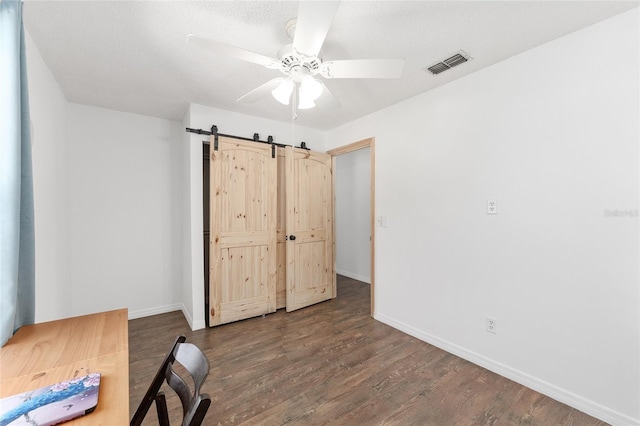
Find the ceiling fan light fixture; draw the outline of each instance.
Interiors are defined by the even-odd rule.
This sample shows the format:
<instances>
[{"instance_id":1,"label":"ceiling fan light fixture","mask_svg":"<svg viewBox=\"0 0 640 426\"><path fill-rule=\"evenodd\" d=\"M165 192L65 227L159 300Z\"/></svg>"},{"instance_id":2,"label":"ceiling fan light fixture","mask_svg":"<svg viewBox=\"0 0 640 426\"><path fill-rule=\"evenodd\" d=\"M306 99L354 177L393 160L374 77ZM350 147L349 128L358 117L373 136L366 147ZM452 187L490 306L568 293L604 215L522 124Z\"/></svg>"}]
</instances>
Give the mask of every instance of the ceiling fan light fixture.
<instances>
[{"instance_id":1,"label":"ceiling fan light fixture","mask_svg":"<svg viewBox=\"0 0 640 426\"><path fill-rule=\"evenodd\" d=\"M300 85L300 99L306 98L312 101L318 98L322 93L323 89L323 85L316 79L309 75L305 76Z\"/></svg>"},{"instance_id":2,"label":"ceiling fan light fixture","mask_svg":"<svg viewBox=\"0 0 640 426\"><path fill-rule=\"evenodd\" d=\"M283 81L271 92L273 96L276 100L284 105L289 105L290 98L294 88L294 83L289 79L283 79Z\"/></svg>"},{"instance_id":3,"label":"ceiling fan light fixture","mask_svg":"<svg viewBox=\"0 0 640 426\"><path fill-rule=\"evenodd\" d=\"M298 105L298 109L302 110L314 108L317 105L311 99L300 96L299 102Z\"/></svg>"}]
</instances>

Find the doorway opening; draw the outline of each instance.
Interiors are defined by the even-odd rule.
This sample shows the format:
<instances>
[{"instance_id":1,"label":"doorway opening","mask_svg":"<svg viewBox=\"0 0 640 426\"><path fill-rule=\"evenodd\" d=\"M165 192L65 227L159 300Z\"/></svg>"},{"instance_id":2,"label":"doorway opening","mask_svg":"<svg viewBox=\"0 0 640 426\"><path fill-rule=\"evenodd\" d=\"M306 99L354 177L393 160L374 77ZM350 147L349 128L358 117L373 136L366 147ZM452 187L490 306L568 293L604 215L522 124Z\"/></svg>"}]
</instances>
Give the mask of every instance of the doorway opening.
<instances>
[{"instance_id":1,"label":"doorway opening","mask_svg":"<svg viewBox=\"0 0 640 426\"><path fill-rule=\"evenodd\" d=\"M338 157L351 153L363 154L356 157L350 156L343 157L348 164L353 161L358 161L362 162L368 150L369 156L369 177L368 181L369 191L369 218L368 222L369 240L369 258L367 263L362 258L362 249L354 249L360 253L350 253L351 257L349 261L357 269L368 263L369 280L371 287L371 316L373 316L375 311L375 210L375 142L374 138L369 138L327 151L332 157L332 165L334 184L334 194L336 194L337 188L340 184L336 182L338 171L338 161L342 162L342 159L338 160ZM366 272L356 273L352 274L348 277L361 280L366 282ZM334 223L334 235L336 239L336 247L338 244L338 235L339 229L335 229L337 220ZM367 231L351 229L349 230L361 234ZM338 263L336 267L336 272L340 272L340 266ZM366 184L361 175L358 179ZM336 220L340 213L336 211ZM336 259L336 253L334 253L334 259ZM335 208L340 209L340 205ZM359 276L364 279L358 279Z\"/></svg>"}]
</instances>

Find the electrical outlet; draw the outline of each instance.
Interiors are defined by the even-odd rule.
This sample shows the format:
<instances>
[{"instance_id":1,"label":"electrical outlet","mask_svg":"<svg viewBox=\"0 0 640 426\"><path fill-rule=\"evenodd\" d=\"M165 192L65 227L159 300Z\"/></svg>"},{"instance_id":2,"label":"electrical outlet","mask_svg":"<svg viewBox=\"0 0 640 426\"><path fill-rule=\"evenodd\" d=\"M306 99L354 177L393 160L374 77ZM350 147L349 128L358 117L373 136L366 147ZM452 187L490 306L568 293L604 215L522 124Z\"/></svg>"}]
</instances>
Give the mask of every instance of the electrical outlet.
<instances>
[{"instance_id":1,"label":"electrical outlet","mask_svg":"<svg viewBox=\"0 0 640 426\"><path fill-rule=\"evenodd\" d=\"M496 215L497 213L497 204L496 200L488 200L487 203L487 214L492 215Z\"/></svg>"},{"instance_id":2,"label":"electrical outlet","mask_svg":"<svg viewBox=\"0 0 640 426\"><path fill-rule=\"evenodd\" d=\"M486 317L486 331L491 333L496 334L497 332L497 322L495 319L488 317Z\"/></svg>"}]
</instances>

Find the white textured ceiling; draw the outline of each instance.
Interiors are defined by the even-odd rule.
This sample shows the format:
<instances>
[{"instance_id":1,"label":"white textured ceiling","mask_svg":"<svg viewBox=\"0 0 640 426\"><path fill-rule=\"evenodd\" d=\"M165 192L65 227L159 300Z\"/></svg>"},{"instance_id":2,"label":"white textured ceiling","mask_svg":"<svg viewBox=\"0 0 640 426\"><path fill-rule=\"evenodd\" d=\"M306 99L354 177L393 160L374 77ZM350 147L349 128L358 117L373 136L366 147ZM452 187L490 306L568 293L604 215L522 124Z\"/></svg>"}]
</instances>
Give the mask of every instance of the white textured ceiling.
<instances>
[{"instance_id":1,"label":"white textured ceiling","mask_svg":"<svg viewBox=\"0 0 640 426\"><path fill-rule=\"evenodd\" d=\"M24 11L26 26L69 101L180 121L190 102L287 122L291 121L291 109L268 97L253 104L236 103L236 99L263 83L282 74L254 64L213 55L200 48L186 45L187 35L191 33L273 57L282 46L290 42L285 32L285 22L296 16L299 2L292 1L26 1ZM297 124L324 130L330 129L488 66L524 51L637 6L639 1L342 1L321 52L323 59L405 58L406 62L402 77L397 80L324 80L342 106L333 110L312 109L298 112ZM436 77L422 70L456 53L461 49L471 55L473 60Z\"/></svg>"}]
</instances>

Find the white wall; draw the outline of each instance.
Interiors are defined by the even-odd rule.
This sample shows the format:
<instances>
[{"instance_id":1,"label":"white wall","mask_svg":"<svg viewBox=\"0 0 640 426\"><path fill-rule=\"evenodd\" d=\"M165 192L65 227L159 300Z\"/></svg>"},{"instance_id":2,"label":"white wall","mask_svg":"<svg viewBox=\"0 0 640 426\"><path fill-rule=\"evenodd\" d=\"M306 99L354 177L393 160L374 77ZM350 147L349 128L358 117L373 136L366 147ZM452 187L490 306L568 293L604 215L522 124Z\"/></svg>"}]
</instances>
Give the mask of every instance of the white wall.
<instances>
[{"instance_id":1,"label":"white wall","mask_svg":"<svg viewBox=\"0 0 640 426\"><path fill-rule=\"evenodd\" d=\"M70 103L68 107L70 158L70 224L72 314L77 315L124 307L128 308L130 318L181 309L182 248L182 135L180 123L161 119Z\"/></svg>"},{"instance_id":2,"label":"white wall","mask_svg":"<svg viewBox=\"0 0 640 426\"><path fill-rule=\"evenodd\" d=\"M190 268L191 274L186 273L185 278L191 278L192 295L191 303L194 310L186 316L193 330L205 327L204 309L199 308L204 306L203 216L202 193L202 140L208 140L208 136L189 134L189 146L185 153L189 160L186 178L190 183L188 212L185 212L185 223L190 226L190 230L185 232L185 237L189 239L185 253L190 259L185 260L185 268ZM301 141L305 141L308 147L317 151L324 151L324 133L316 130L297 126L294 127L290 124L208 107L195 104L191 104L185 118L189 123L188 127L207 130L213 125L217 125L219 133L243 137L252 138L254 133L259 133L261 140L266 140L269 135L273 136L276 143L289 144L299 145Z\"/></svg>"},{"instance_id":3,"label":"white wall","mask_svg":"<svg viewBox=\"0 0 640 426\"><path fill-rule=\"evenodd\" d=\"M36 323L71 316L71 293L69 283L70 272L69 249L69 181L68 170L69 166L67 134L67 101L52 73L44 62L30 35L26 32L27 65L31 115L35 222L36 260Z\"/></svg>"},{"instance_id":4,"label":"white wall","mask_svg":"<svg viewBox=\"0 0 640 426\"><path fill-rule=\"evenodd\" d=\"M185 316L192 329L199 329L204 327L204 313L200 314L196 324L194 320L194 303L202 302L200 311L204 311L203 296L198 296L198 291L194 296L193 280L202 282L204 276L202 271L203 267L199 271L192 260L192 251L197 242L191 240L192 220L191 213L194 203L198 204L196 191L191 188L203 184L193 181L191 173L192 156L202 158L202 150L199 155L197 151L198 146L197 142L191 143L191 134L185 131L182 135L181 155L182 191L183 196L182 209L182 267L182 273L181 290ZM189 105L181 123L181 131L190 126L191 108ZM198 205L202 206L202 200Z\"/></svg>"},{"instance_id":5,"label":"white wall","mask_svg":"<svg viewBox=\"0 0 640 426\"><path fill-rule=\"evenodd\" d=\"M336 268L337 273L363 282L370 283L370 199L370 148L365 148L340 155L336 157L335 188Z\"/></svg>"},{"instance_id":6,"label":"white wall","mask_svg":"<svg viewBox=\"0 0 640 426\"><path fill-rule=\"evenodd\" d=\"M127 306L131 318L183 308L182 280L183 182L182 148L184 143L181 123L69 103L27 32L27 53L32 129L36 246L36 322L40 322Z\"/></svg>"},{"instance_id":7,"label":"white wall","mask_svg":"<svg viewBox=\"0 0 640 426\"><path fill-rule=\"evenodd\" d=\"M376 228L376 318L613 424L623 425L640 424L639 345L639 230L637 213L639 205L638 8L527 52L330 132L327 137L328 150L371 136L376 137L376 214L388 216L388 228ZM486 316L497 319L497 335L485 332ZM498 215L491 216L486 213L488 199L497 199ZM628 211L631 217L607 217L606 210Z\"/></svg>"}]
</instances>

